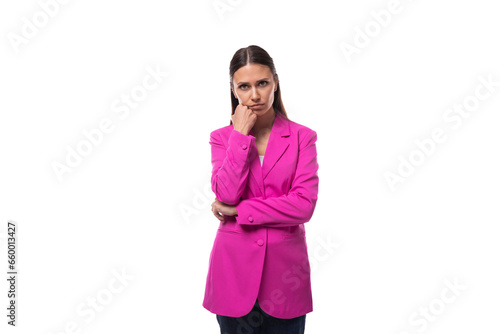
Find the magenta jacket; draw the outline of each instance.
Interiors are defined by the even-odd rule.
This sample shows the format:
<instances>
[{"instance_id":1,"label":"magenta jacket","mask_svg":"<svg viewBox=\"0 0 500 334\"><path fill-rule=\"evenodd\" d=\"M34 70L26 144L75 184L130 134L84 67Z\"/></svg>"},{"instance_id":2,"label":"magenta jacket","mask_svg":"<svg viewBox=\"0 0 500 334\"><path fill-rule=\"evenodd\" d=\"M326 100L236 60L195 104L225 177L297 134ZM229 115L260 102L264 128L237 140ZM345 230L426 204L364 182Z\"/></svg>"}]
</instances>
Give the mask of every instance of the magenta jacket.
<instances>
[{"instance_id":1,"label":"magenta jacket","mask_svg":"<svg viewBox=\"0 0 500 334\"><path fill-rule=\"evenodd\" d=\"M233 129L233 125L225 126L210 133L212 169L211 185L217 199L227 204L237 206L238 216L225 216L218 228L210 255L203 307L213 313L226 316L237 317L249 314L257 298L263 311L274 317L288 319L303 315L312 311L312 297L309 264L304 224L311 219L316 206L319 180L316 146L317 133L309 128L289 120L278 112L274 120L262 166L260 162L253 132L244 135Z\"/></svg>"}]
</instances>

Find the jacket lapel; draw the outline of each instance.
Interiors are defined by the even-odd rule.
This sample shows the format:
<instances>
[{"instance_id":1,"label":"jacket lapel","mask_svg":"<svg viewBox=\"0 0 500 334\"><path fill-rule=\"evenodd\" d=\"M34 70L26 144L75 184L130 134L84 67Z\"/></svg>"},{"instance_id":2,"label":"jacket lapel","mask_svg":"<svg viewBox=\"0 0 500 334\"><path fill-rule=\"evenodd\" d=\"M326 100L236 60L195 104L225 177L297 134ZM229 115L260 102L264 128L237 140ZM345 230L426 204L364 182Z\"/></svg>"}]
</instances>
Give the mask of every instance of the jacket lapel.
<instances>
[{"instance_id":1,"label":"jacket lapel","mask_svg":"<svg viewBox=\"0 0 500 334\"><path fill-rule=\"evenodd\" d=\"M289 121L277 111L273 124L268 141L265 156L261 167L256 146L254 149L255 154L251 157L250 172L259 186L259 188L265 199L264 184L264 180L272 169L276 164L290 145L289 140L290 140ZM253 135L252 129L249 134Z\"/></svg>"}]
</instances>

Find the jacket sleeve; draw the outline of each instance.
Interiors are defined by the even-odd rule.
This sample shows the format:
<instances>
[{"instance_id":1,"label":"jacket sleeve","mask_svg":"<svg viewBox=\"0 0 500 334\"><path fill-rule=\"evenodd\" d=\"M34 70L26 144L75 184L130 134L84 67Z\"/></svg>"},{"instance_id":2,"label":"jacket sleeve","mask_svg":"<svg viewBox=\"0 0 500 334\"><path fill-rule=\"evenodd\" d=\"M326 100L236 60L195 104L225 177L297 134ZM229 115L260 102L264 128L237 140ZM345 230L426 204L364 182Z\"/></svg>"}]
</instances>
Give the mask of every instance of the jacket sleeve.
<instances>
[{"instance_id":1,"label":"jacket sleeve","mask_svg":"<svg viewBox=\"0 0 500 334\"><path fill-rule=\"evenodd\" d=\"M245 188L249 172L249 161L248 157L256 146L255 143L255 137L251 135L245 135L233 129L229 136L227 149L223 143L220 134L214 131L210 133L211 155L212 168L211 184L212 190L215 194L217 199L222 202L229 205L235 205L240 199Z\"/></svg>"},{"instance_id":2,"label":"jacket sleeve","mask_svg":"<svg viewBox=\"0 0 500 334\"><path fill-rule=\"evenodd\" d=\"M317 133L311 129L301 141L299 145L299 155L295 175L292 183L291 188L287 194L277 197L269 197L265 199L259 197L241 200L236 206L238 214L235 217L238 223L244 225L263 225L271 227L279 227L292 226L308 222L312 217L317 201L318 187L319 181L316 145Z\"/></svg>"}]
</instances>

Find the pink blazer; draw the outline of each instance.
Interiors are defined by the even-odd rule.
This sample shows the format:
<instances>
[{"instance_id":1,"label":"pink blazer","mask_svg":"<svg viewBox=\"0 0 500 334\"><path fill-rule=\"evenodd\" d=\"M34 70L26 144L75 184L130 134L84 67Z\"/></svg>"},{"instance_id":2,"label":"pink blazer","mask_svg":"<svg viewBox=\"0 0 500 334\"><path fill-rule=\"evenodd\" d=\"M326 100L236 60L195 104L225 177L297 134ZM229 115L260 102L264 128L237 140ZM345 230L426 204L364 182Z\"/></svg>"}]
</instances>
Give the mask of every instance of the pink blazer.
<instances>
[{"instance_id":1,"label":"pink blazer","mask_svg":"<svg viewBox=\"0 0 500 334\"><path fill-rule=\"evenodd\" d=\"M203 307L215 314L234 317L240 317L250 312L257 298L263 311L274 317L288 319L309 313L313 310L309 263L304 224L311 219L316 205L319 179L316 147L317 133L307 127L286 119L282 114L276 113L262 166L260 162L253 132L244 135L233 129L233 125L222 127L210 133L212 170L211 185L217 199L227 204L237 206L238 216L225 216L218 228L210 255Z\"/></svg>"}]
</instances>

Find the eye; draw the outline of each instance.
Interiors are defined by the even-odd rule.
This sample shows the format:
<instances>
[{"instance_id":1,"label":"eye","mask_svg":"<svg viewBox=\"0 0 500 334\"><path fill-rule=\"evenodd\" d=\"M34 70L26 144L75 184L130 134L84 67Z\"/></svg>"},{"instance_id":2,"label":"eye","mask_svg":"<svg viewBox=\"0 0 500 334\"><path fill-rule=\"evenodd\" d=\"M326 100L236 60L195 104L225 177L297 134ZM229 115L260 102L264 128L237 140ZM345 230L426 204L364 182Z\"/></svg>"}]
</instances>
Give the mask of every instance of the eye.
<instances>
[{"instance_id":1,"label":"eye","mask_svg":"<svg viewBox=\"0 0 500 334\"><path fill-rule=\"evenodd\" d=\"M263 80L265 81L261 81L260 80L259 85L264 86L266 86L268 83L268 81ZM246 89L247 86L248 88L248 85L244 84L243 84L238 87L241 89Z\"/></svg>"}]
</instances>

